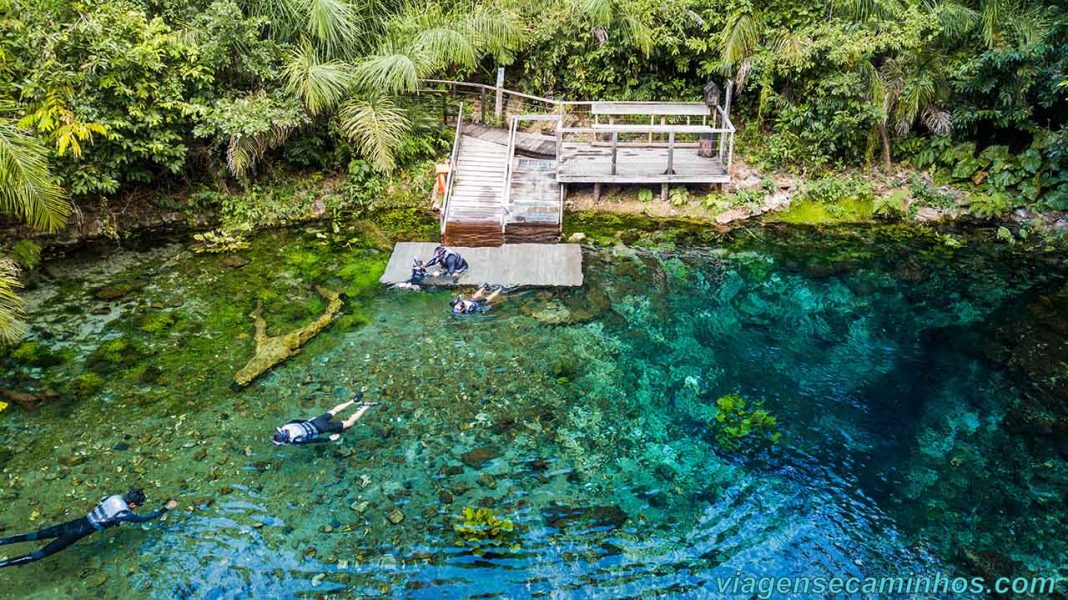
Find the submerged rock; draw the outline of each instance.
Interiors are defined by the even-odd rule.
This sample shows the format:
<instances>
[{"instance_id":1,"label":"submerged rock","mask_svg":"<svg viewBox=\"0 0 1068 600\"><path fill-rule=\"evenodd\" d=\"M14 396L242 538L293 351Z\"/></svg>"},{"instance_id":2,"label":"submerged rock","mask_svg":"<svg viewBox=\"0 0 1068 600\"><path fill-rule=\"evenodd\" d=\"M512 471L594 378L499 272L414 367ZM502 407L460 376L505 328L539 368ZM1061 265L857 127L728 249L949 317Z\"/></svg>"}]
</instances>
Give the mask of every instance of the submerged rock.
<instances>
[{"instance_id":1,"label":"submerged rock","mask_svg":"<svg viewBox=\"0 0 1068 600\"><path fill-rule=\"evenodd\" d=\"M220 260L220 264L225 267L236 269L241 268L249 264L251 260L240 254L235 253L231 254L228 254Z\"/></svg>"},{"instance_id":2,"label":"submerged rock","mask_svg":"<svg viewBox=\"0 0 1068 600\"><path fill-rule=\"evenodd\" d=\"M629 518L619 505L582 507L571 507L555 505L543 511L543 516L550 527L562 530L575 526L620 528Z\"/></svg>"},{"instance_id":3,"label":"submerged rock","mask_svg":"<svg viewBox=\"0 0 1068 600\"><path fill-rule=\"evenodd\" d=\"M0 397L16 404L26 410L31 411L37 410L43 404L57 400L59 398L59 394L53 390L47 389L37 392L21 392L13 390L0 389Z\"/></svg>"},{"instance_id":4,"label":"submerged rock","mask_svg":"<svg viewBox=\"0 0 1068 600\"><path fill-rule=\"evenodd\" d=\"M491 445L487 445L464 453L461 457L462 462L472 468L479 469L486 463L499 455L499 449Z\"/></svg>"},{"instance_id":5,"label":"submerged rock","mask_svg":"<svg viewBox=\"0 0 1068 600\"><path fill-rule=\"evenodd\" d=\"M571 321L572 315L569 309L557 300L552 300L543 306L526 311L532 317L541 322L552 325L565 324Z\"/></svg>"},{"instance_id":6,"label":"submerged rock","mask_svg":"<svg viewBox=\"0 0 1068 600\"><path fill-rule=\"evenodd\" d=\"M294 354L309 340L330 324L341 309L342 303L339 293L316 286L316 290L327 302L326 310L319 318L306 326L278 336L268 336L266 332L266 323L262 315L262 304L258 302L256 308L251 315L255 322L255 338L256 348L255 355L234 377L235 385L246 386L259 376L287 359Z\"/></svg>"}]
</instances>

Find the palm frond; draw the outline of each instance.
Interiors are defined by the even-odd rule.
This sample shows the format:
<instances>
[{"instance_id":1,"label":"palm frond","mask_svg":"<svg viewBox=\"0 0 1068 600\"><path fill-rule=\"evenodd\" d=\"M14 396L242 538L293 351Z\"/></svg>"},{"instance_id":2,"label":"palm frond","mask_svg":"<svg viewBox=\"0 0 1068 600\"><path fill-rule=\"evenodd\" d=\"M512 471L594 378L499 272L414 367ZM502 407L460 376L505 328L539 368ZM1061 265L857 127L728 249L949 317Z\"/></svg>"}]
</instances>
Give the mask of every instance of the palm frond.
<instances>
[{"instance_id":1,"label":"palm frond","mask_svg":"<svg viewBox=\"0 0 1068 600\"><path fill-rule=\"evenodd\" d=\"M308 13L307 8L300 6L301 0L247 0L243 3L248 15L266 18L274 34L284 38L290 38L296 36L304 28ZM194 31L191 27L183 30Z\"/></svg>"},{"instance_id":2,"label":"palm frond","mask_svg":"<svg viewBox=\"0 0 1068 600\"><path fill-rule=\"evenodd\" d=\"M394 152L404 139L410 128L410 123L404 111L391 100L381 96L373 96L367 99L355 98L351 99L342 106L339 112L341 130L355 146L357 150L379 170L390 171L395 167Z\"/></svg>"},{"instance_id":3,"label":"palm frond","mask_svg":"<svg viewBox=\"0 0 1068 600\"><path fill-rule=\"evenodd\" d=\"M935 135L944 136L949 135L952 130L952 113L947 110L939 108L927 107L922 114L921 120L926 127Z\"/></svg>"},{"instance_id":4,"label":"palm frond","mask_svg":"<svg viewBox=\"0 0 1068 600\"><path fill-rule=\"evenodd\" d=\"M1042 10L1035 9L1018 14L1008 23L1008 27L1013 33L1016 39L1024 46L1033 47L1044 43L1052 31L1051 24L1046 12Z\"/></svg>"},{"instance_id":5,"label":"palm frond","mask_svg":"<svg viewBox=\"0 0 1068 600\"><path fill-rule=\"evenodd\" d=\"M342 54L351 49L354 41L358 39L360 31L360 16L346 0L306 0L307 20L307 31L327 52L331 56Z\"/></svg>"},{"instance_id":6,"label":"palm frond","mask_svg":"<svg viewBox=\"0 0 1068 600\"><path fill-rule=\"evenodd\" d=\"M23 320L25 315L23 302L15 290L20 286L18 266L11 260L4 258L0 258L0 345L17 343L25 334L26 327Z\"/></svg>"},{"instance_id":7,"label":"palm frond","mask_svg":"<svg viewBox=\"0 0 1068 600\"><path fill-rule=\"evenodd\" d=\"M900 0L830 0L830 6L832 13L843 16L857 22L862 22L872 18L885 19L890 17L897 13L901 8Z\"/></svg>"},{"instance_id":8,"label":"palm frond","mask_svg":"<svg viewBox=\"0 0 1068 600\"><path fill-rule=\"evenodd\" d=\"M751 56L759 40L762 30L762 25L759 16L747 11L732 13L729 17L720 47L722 64L729 69L741 63Z\"/></svg>"},{"instance_id":9,"label":"palm frond","mask_svg":"<svg viewBox=\"0 0 1068 600\"><path fill-rule=\"evenodd\" d=\"M930 10L938 19L944 36L950 39L957 39L971 31L979 22L979 13L967 6L952 0L946 0L929 5Z\"/></svg>"},{"instance_id":10,"label":"palm frond","mask_svg":"<svg viewBox=\"0 0 1068 600\"><path fill-rule=\"evenodd\" d=\"M580 12L591 20L595 26L607 27L612 24L614 15L618 9L614 0L578 0L577 5Z\"/></svg>"},{"instance_id":11,"label":"palm frond","mask_svg":"<svg viewBox=\"0 0 1068 600\"><path fill-rule=\"evenodd\" d=\"M291 51L283 70L287 88L290 92L301 99L310 113L314 115L331 109L343 98L353 81L353 74L350 66L340 61L320 62L315 50L309 42L305 42Z\"/></svg>"},{"instance_id":12,"label":"palm frond","mask_svg":"<svg viewBox=\"0 0 1068 600\"><path fill-rule=\"evenodd\" d=\"M498 64L504 65L512 63L515 51L523 44L526 37L526 31L519 16L513 12L505 10L494 4L480 4L467 16L466 29L477 38L480 50L492 56Z\"/></svg>"},{"instance_id":13,"label":"palm frond","mask_svg":"<svg viewBox=\"0 0 1068 600\"><path fill-rule=\"evenodd\" d=\"M619 17L619 26L623 32L624 38L627 43L641 52L646 58L650 55L653 46L652 29L638 10L637 5L627 4Z\"/></svg>"},{"instance_id":14,"label":"palm frond","mask_svg":"<svg viewBox=\"0 0 1068 600\"><path fill-rule=\"evenodd\" d=\"M8 123L0 122L0 212L11 214L35 228L47 231L56 231L65 224L72 209L62 189L52 180L47 160L48 150L41 141Z\"/></svg>"},{"instance_id":15,"label":"palm frond","mask_svg":"<svg viewBox=\"0 0 1068 600\"><path fill-rule=\"evenodd\" d=\"M993 48L1001 22L1003 10L1003 2L1006 0L980 0L980 9L983 37L988 48Z\"/></svg>"},{"instance_id":16,"label":"palm frond","mask_svg":"<svg viewBox=\"0 0 1068 600\"><path fill-rule=\"evenodd\" d=\"M780 62L788 66L795 67L800 67L804 65L806 57L813 44L812 39L806 34L802 32L789 32L778 39L775 45L775 53Z\"/></svg>"},{"instance_id":17,"label":"palm frond","mask_svg":"<svg viewBox=\"0 0 1068 600\"><path fill-rule=\"evenodd\" d=\"M287 140L296 128L292 126L275 125L266 131L255 135L238 135L231 137L227 146L226 159L228 169L233 176L239 178L245 177L254 171L256 165L269 150L281 146Z\"/></svg>"},{"instance_id":18,"label":"palm frond","mask_svg":"<svg viewBox=\"0 0 1068 600\"><path fill-rule=\"evenodd\" d=\"M477 60L477 53L471 37L456 29L448 27L435 27L418 31L410 43L411 53L424 59L426 70L435 70L451 65L457 65L468 68L473 67Z\"/></svg>"},{"instance_id":19,"label":"palm frond","mask_svg":"<svg viewBox=\"0 0 1068 600\"><path fill-rule=\"evenodd\" d=\"M389 54L381 54L367 57L355 67L355 79L358 85L367 90L375 90L387 93L411 92L417 89L421 72L416 58L407 53L397 51Z\"/></svg>"}]
</instances>

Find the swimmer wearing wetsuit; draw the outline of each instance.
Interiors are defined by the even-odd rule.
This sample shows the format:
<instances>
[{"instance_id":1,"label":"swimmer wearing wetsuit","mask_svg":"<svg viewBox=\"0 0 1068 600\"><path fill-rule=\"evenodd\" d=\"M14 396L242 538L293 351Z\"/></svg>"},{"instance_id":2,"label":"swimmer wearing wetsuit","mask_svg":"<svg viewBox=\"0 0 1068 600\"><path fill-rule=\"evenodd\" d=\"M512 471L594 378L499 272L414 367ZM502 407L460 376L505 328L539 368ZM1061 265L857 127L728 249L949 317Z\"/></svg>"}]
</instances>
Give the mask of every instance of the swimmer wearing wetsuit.
<instances>
[{"instance_id":1,"label":"swimmer wearing wetsuit","mask_svg":"<svg viewBox=\"0 0 1068 600\"><path fill-rule=\"evenodd\" d=\"M491 292L491 287L487 284L483 284L471 297L465 298L458 296L450 303L454 314L460 315L465 314L482 313L488 310L491 304L501 293L504 288L498 287Z\"/></svg>"},{"instance_id":2,"label":"swimmer wearing wetsuit","mask_svg":"<svg viewBox=\"0 0 1068 600\"><path fill-rule=\"evenodd\" d=\"M141 523L153 520L178 506L172 499L162 509L140 516L132 511L144 505L146 498L143 490L134 487L124 495L113 495L103 499L87 516L54 526L44 528L34 532L0 539L0 545L47 539L54 539L42 548L28 554L0 561L0 567L22 565L39 560L56 553L72 545L82 539L106 528L113 527L125 522L134 523Z\"/></svg>"},{"instance_id":3,"label":"swimmer wearing wetsuit","mask_svg":"<svg viewBox=\"0 0 1068 600\"><path fill-rule=\"evenodd\" d=\"M361 402L360 407L352 416L340 422L332 421L336 415L362 399L364 395L362 391L354 395L352 399L311 420L294 420L281 427L277 428L272 440L275 445L295 445L333 440L343 431L353 426L364 414L368 409L379 404L378 402Z\"/></svg>"}]
</instances>

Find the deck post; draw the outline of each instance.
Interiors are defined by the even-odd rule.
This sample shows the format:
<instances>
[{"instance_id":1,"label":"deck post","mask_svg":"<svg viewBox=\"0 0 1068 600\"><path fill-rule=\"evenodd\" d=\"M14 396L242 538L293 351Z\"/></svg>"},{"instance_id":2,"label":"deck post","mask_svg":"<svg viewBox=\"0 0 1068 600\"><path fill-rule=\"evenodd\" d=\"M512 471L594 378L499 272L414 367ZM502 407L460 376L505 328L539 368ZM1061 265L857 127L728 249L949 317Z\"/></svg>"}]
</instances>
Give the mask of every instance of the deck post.
<instances>
[{"instance_id":1,"label":"deck post","mask_svg":"<svg viewBox=\"0 0 1068 600\"><path fill-rule=\"evenodd\" d=\"M485 92L485 88L480 88L479 92L480 96L480 121L483 126L486 122L486 111Z\"/></svg>"},{"instance_id":2,"label":"deck post","mask_svg":"<svg viewBox=\"0 0 1068 600\"><path fill-rule=\"evenodd\" d=\"M593 199L594 203L598 202L600 198L601 192L601 183L595 181L593 191Z\"/></svg>"},{"instance_id":3,"label":"deck post","mask_svg":"<svg viewBox=\"0 0 1068 600\"><path fill-rule=\"evenodd\" d=\"M732 162L734 142L734 135L733 131L730 135L730 142L726 167L728 178L730 174L730 170Z\"/></svg>"},{"instance_id":4,"label":"deck post","mask_svg":"<svg viewBox=\"0 0 1068 600\"><path fill-rule=\"evenodd\" d=\"M498 67L497 73L496 84L495 113L495 117L498 121L502 118L503 102L503 91L505 68L503 67Z\"/></svg>"},{"instance_id":5,"label":"deck post","mask_svg":"<svg viewBox=\"0 0 1068 600\"><path fill-rule=\"evenodd\" d=\"M618 140L618 132L612 132L612 143L611 166L611 175L617 175L617 162Z\"/></svg>"},{"instance_id":6,"label":"deck post","mask_svg":"<svg viewBox=\"0 0 1068 600\"><path fill-rule=\"evenodd\" d=\"M664 175L669 175L673 174L673 165L675 136L674 132L670 132L668 140L667 169Z\"/></svg>"},{"instance_id":7,"label":"deck post","mask_svg":"<svg viewBox=\"0 0 1068 600\"><path fill-rule=\"evenodd\" d=\"M725 97L724 104L724 114L728 119L731 105L733 84L732 80L728 79L727 81Z\"/></svg>"},{"instance_id":8,"label":"deck post","mask_svg":"<svg viewBox=\"0 0 1068 600\"><path fill-rule=\"evenodd\" d=\"M669 190L669 184L665 182L661 184L661 192L660 196L661 202L665 202L668 200Z\"/></svg>"}]
</instances>

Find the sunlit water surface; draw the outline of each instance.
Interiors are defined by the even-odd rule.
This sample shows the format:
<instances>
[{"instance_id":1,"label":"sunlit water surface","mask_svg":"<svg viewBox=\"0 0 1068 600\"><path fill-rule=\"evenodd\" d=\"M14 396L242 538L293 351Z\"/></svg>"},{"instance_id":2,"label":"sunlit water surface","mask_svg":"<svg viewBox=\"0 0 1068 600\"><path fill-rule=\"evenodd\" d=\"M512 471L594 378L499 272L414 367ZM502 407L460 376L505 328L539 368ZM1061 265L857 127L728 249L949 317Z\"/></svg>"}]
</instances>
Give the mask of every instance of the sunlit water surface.
<instances>
[{"instance_id":1,"label":"sunlit water surface","mask_svg":"<svg viewBox=\"0 0 1068 600\"><path fill-rule=\"evenodd\" d=\"M737 576L1047 575L1065 570L1066 500L1064 362L1067 265L1058 253L978 241L901 228L843 228L820 233L793 229L757 229L682 243L672 232L646 233L637 243L587 247L582 290L518 292L487 316L459 320L448 313L449 292L384 291L373 284L388 254L354 234L291 230L263 234L244 252L248 265L174 243L139 250L97 247L48 263L41 286L28 292L32 343L2 359L4 388L57 391L60 397L31 412L14 405L0 416L4 535L83 515L102 496L140 482L154 504L173 496L184 507L161 522L109 530L39 564L3 571L0 596L14 598L569 597L715 597L718 578ZM251 310L262 301L272 335L308 322L322 310L311 284L350 289L345 315L295 357L241 391L231 390L230 379L253 353ZM268 442L275 425L325 411L359 388L381 402L337 443L278 448ZM780 441L728 449L716 439L716 398L735 391L777 417ZM486 507L515 525L496 545L467 543L454 527L465 507ZM107 287L121 287L118 299L96 298ZM8 556L33 549L21 545L1 548Z\"/></svg>"}]
</instances>

